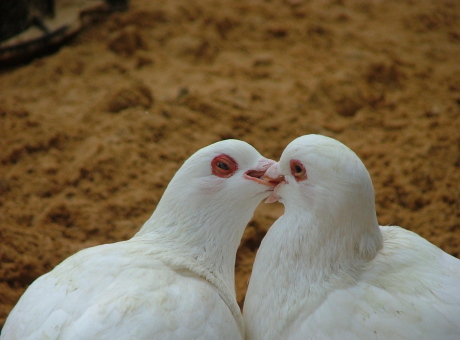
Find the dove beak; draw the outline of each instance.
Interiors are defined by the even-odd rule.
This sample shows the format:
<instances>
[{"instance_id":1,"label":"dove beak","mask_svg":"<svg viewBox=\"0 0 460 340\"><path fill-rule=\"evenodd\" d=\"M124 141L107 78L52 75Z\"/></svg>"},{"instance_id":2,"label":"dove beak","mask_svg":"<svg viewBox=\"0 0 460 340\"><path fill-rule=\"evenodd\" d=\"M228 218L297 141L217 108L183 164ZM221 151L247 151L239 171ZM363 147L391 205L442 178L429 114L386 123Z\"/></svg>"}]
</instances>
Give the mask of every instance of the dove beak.
<instances>
[{"instance_id":1,"label":"dove beak","mask_svg":"<svg viewBox=\"0 0 460 340\"><path fill-rule=\"evenodd\" d=\"M274 163L265 173L262 179L273 185L275 185L275 187L273 191L270 195L265 202L266 203L271 203L275 202L280 198L277 194L278 189L280 188L280 184L282 184L286 183L284 175L281 175L279 171L278 164L279 163Z\"/></svg>"},{"instance_id":2,"label":"dove beak","mask_svg":"<svg viewBox=\"0 0 460 340\"><path fill-rule=\"evenodd\" d=\"M274 187L277 185L266 180L264 175L265 175L267 170L277 163L276 162L272 160L264 158L260 160L256 168L249 170L244 174L244 178L254 181L258 183L269 187L272 189L276 188Z\"/></svg>"}]
</instances>

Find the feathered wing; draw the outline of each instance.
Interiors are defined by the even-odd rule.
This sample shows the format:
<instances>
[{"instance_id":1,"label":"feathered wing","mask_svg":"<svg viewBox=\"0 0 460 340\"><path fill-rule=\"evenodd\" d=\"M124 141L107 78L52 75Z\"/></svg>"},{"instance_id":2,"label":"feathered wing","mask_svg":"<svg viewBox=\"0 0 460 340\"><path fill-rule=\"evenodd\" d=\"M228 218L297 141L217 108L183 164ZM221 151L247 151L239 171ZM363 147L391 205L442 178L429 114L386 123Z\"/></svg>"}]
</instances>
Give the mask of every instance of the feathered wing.
<instances>
[{"instance_id":1,"label":"feathered wing","mask_svg":"<svg viewBox=\"0 0 460 340\"><path fill-rule=\"evenodd\" d=\"M239 327L229 308L216 288L200 276L186 269L174 269L152 255L152 246L135 245L133 240L110 245L105 245L84 250L67 259L52 271L36 280L27 290L9 316L2 332L1 340L30 339L136 339L241 339Z\"/></svg>"},{"instance_id":2,"label":"feathered wing","mask_svg":"<svg viewBox=\"0 0 460 340\"><path fill-rule=\"evenodd\" d=\"M460 261L454 258L412 232L396 227L381 227L384 238L384 247L355 283L345 288L333 290L323 299L313 311L309 308L302 310L287 328L283 338L288 339L338 339L342 340L353 339L404 339L408 340L425 339L438 339L449 340L460 339Z\"/></svg>"}]
</instances>

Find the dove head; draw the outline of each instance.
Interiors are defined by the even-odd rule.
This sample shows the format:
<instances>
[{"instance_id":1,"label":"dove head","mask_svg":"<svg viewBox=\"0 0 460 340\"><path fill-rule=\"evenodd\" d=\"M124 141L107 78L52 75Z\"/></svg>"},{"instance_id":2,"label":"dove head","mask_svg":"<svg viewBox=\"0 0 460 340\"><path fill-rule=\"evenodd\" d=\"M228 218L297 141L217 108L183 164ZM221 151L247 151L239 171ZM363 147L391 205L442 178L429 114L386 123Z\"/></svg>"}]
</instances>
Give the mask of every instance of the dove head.
<instances>
[{"instance_id":1,"label":"dove head","mask_svg":"<svg viewBox=\"0 0 460 340\"><path fill-rule=\"evenodd\" d=\"M236 252L245 228L259 203L268 196L275 186L262 179L267 169L276 162L262 156L257 150L247 143L236 140L223 140L199 150L188 159L177 172L169 184L152 216L135 236L153 237L169 249L200 261L214 272L226 271L228 277L233 277Z\"/></svg>"},{"instance_id":2,"label":"dove head","mask_svg":"<svg viewBox=\"0 0 460 340\"><path fill-rule=\"evenodd\" d=\"M359 204L366 202L374 202L374 191L370 177L364 165L354 152L341 143L334 139L319 135L306 135L296 139L288 145L284 151L278 164L278 172L285 177L286 185L276 191L280 197L280 201L291 206L305 209L309 207L315 208L326 203L337 205L342 201L346 201L353 196L361 196ZM267 174L274 173L272 168Z\"/></svg>"},{"instance_id":3,"label":"dove head","mask_svg":"<svg viewBox=\"0 0 460 340\"><path fill-rule=\"evenodd\" d=\"M269 167L276 162L263 157L257 150L247 143L239 140L225 140L213 144L198 151L187 160L177 172L164 194L162 200L167 200L171 204L184 203L188 206L194 206L198 209L205 207L212 207L219 215L221 210L230 209L231 206L249 207L256 206L263 199L269 195L275 186L261 179Z\"/></svg>"},{"instance_id":4,"label":"dove head","mask_svg":"<svg viewBox=\"0 0 460 340\"><path fill-rule=\"evenodd\" d=\"M370 175L362 162L356 154L343 144L334 139L319 135L305 135L294 140L285 149L278 164L273 165L267 172L266 176L272 178L284 176L284 181L280 183L274 192L275 198L271 197L271 201L277 199L285 205L285 216L293 216L307 227L316 224L319 233L341 239L348 239L354 248L359 248L362 253L375 253L375 248L379 248L381 237L376 216L374 191ZM374 243L368 239L377 239Z\"/></svg>"}]
</instances>

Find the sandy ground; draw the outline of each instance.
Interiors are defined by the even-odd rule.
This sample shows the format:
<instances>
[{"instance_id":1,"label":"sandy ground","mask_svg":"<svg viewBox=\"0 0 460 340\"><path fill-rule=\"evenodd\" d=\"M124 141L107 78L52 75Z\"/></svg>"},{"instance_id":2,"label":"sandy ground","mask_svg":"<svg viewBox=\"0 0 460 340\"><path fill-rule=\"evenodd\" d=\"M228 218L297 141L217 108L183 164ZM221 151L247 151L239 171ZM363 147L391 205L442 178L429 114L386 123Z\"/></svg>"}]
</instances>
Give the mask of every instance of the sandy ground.
<instances>
[{"instance_id":1,"label":"sandy ground","mask_svg":"<svg viewBox=\"0 0 460 340\"><path fill-rule=\"evenodd\" d=\"M345 143L359 155L369 169L375 185L378 216L381 224L399 225L416 232L454 256L460 256L460 3L456 1L353 1L253 0L229 1L132 0L130 11L117 14L87 29L57 53L0 74L0 327L20 296L31 282L80 249L130 238L150 216L170 179L186 158L200 148L221 139L236 138L249 142L267 157L278 159L285 146L299 135L318 133L333 137ZM260 205L246 231L237 258L237 300L242 305L255 253L261 240L272 223L283 211L282 205Z\"/></svg>"}]
</instances>

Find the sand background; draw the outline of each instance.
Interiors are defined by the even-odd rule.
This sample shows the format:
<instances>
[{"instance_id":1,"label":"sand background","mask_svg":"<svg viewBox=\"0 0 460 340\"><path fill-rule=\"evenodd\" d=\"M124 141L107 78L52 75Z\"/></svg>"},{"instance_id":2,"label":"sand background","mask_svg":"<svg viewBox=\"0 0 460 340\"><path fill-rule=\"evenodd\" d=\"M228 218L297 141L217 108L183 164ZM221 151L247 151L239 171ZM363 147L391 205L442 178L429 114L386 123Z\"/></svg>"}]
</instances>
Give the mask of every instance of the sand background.
<instances>
[{"instance_id":1,"label":"sand background","mask_svg":"<svg viewBox=\"0 0 460 340\"><path fill-rule=\"evenodd\" d=\"M129 12L115 14L88 28L54 54L36 60L28 65L0 72L0 328L11 309L31 282L80 249L130 238L150 216L169 181L184 160L198 149L221 139L235 138L247 141L268 158L278 159L286 145L301 134L318 133L336 138L351 147L368 167L375 186L378 217L381 224L399 225L416 232L454 256L460 256L460 3L456 1L347 1L308 1L132 0ZM237 256L236 274L238 302L242 305L255 253L268 228L283 211L282 205L260 205L246 231Z\"/></svg>"}]
</instances>

